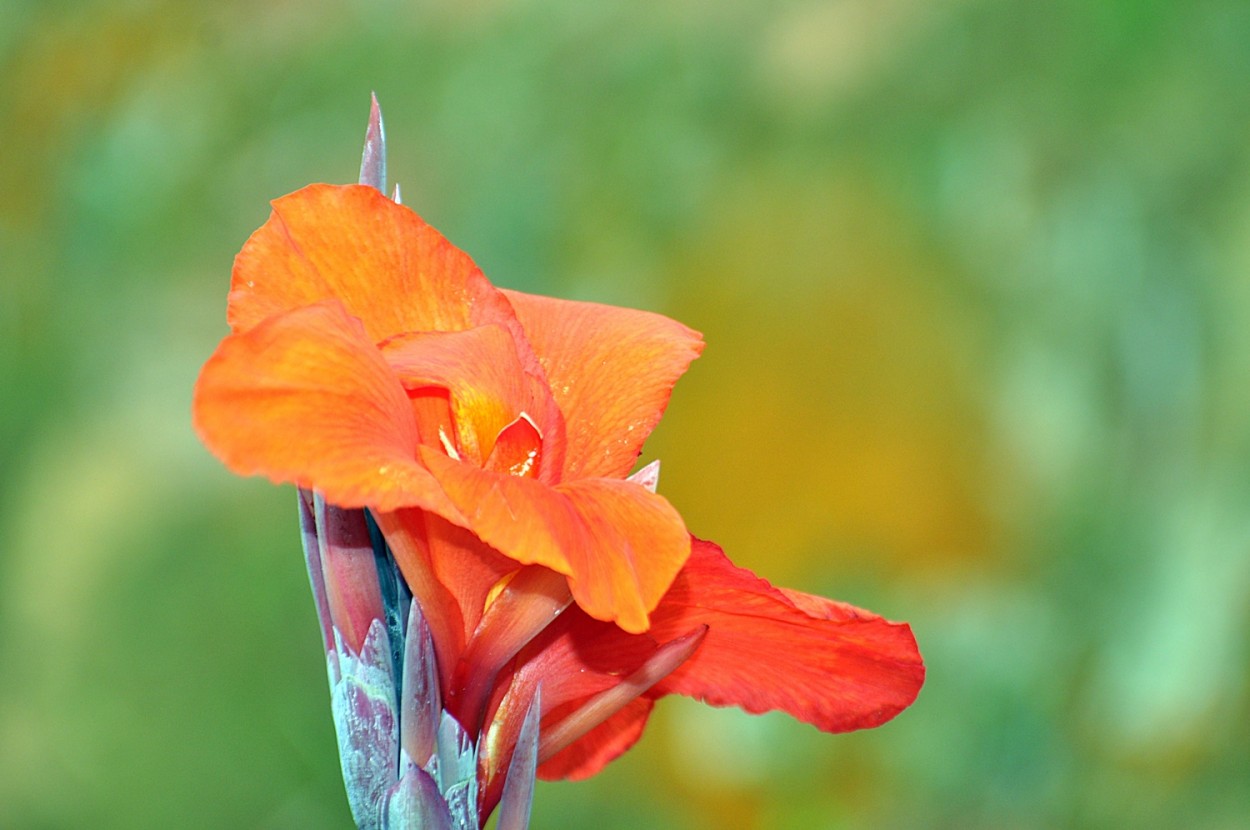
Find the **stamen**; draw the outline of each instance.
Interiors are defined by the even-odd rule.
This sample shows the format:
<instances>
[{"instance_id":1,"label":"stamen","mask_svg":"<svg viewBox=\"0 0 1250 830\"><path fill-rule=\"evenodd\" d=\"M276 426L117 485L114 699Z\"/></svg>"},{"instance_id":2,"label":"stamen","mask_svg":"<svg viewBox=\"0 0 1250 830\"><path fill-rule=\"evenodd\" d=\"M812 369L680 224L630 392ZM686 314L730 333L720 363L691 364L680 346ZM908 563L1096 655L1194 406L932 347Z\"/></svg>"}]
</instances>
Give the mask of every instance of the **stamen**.
<instances>
[{"instance_id":1,"label":"stamen","mask_svg":"<svg viewBox=\"0 0 1250 830\"><path fill-rule=\"evenodd\" d=\"M510 469L510 474L523 477L528 475L534 466L538 454L536 450L530 449L525 458L521 463L513 465Z\"/></svg>"},{"instance_id":2,"label":"stamen","mask_svg":"<svg viewBox=\"0 0 1250 830\"><path fill-rule=\"evenodd\" d=\"M458 452L443 428L440 424L438 431L440 440L446 453L455 460L459 461L461 458Z\"/></svg>"}]
</instances>

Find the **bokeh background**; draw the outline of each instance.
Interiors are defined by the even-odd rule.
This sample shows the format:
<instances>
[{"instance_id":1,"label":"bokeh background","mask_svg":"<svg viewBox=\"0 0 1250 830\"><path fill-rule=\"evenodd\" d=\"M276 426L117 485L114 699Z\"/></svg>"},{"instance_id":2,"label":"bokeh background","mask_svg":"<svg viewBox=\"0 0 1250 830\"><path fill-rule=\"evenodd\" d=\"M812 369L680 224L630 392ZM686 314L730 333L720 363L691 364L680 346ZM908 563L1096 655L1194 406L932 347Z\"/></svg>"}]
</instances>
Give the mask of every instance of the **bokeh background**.
<instances>
[{"instance_id":1,"label":"bokeh background","mask_svg":"<svg viewBox=\"0 0 1250 830\"><path fill-rule=\"evenodd\" d=\"M710 347L683 381L646 455L664 459L663 489L695 530L778 583L838 597L913 623L930 671L916 706L879 730L832 738L789 720L666 700L637 749L590 782L539 786L535 828L1246 827L1250 809L1250 10L1245 2L906 0L315 2L0 1L0 827L347 827L324 673L289 489L230 476L195 440L187 412L196 371L222 335L230 259L276 196L315 180L354 180L371 89L384 103L393 175L411 203L504 286L661 310L705 332Z\"/></svg>"}]
</instances>

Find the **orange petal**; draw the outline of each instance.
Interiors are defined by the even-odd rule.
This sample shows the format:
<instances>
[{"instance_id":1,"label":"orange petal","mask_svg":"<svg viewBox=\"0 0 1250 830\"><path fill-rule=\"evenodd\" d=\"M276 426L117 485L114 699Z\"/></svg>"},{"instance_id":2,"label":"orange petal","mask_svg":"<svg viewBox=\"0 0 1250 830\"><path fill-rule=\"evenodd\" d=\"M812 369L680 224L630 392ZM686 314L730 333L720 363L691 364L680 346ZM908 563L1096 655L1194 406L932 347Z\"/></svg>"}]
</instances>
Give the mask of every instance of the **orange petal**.
<instances>
[{"instance_id":1,"label":"orange petal","mask_svg":"<svg viewBox=\"0 0 1250 830\"><path fill-rule=\"evenodd\" d=\"M491 453L483 465L486 470L505 474L532 478L537 477L542 467L542 434L525 412L500 431Z\"/></svg>"},{"instance_id":2,"label":"orange petal","mask_svg":"<svg viewBox=\"0 0 1250 830\"><path fill-rule=\"evenodd\" d=\"M462 723L479 723L497 685L499 672L573 602L565 577L549 569L538 566L525 566L512 572L492 590L489 606L485 608L461 661L456 667L452 688L463 691L460 697L463 705L454 713Z\"/></svg>"},{"instance_id":3,"label":"orange petal","mask_svg":"<svg viewBox=\"0 0 1250 830\"><path fill-rule=\"evenodd\" d=\"M470 532L422 509L404 509L393 512L374 512L375 517L416 600L420 603L433 636L440 666L447 667L440 674L445 702L453 701L453 670L460 662L470 637L480 622L489 593L504 575L518 570L516 563L489 548Z\"/></svg>"},{"instance_id":4,"label":"orange petal","mask_svg":"<svg viewBox=\"0 0 1250 830\"><path fill-rule=\"evenodd\" d=\"M564 415L567 434L565 479L598 477L623 478L633 467L645 440L663 414L673 386L702 348L700 335L674 320L644 311L503 291L515 310L528 339L544 369L554 397Z\"/></svg>"},{"instance_id":5,"label":"orange petal","mask_svg":"<svg viewBox=\"0 0 1250 830\"><path fill-rule=\"evenodd\" d=\"M407 389L438 386L449 390L456 435L447 438L456 441L458 451L478 466L482 466L490 456L499 434L525 412L540 430L558 431L558 411L543 381L527 373L516 349L512 334L499 325L486 325L459 332L429 332L405 334L384 342L381 350Z\"/></svg>"},{"instance_id":6,"label":"orange petal","mask_svg":"<svg viewBox=\"0 0 1250 830\"><path fill-rule=\"evenodd\" d=\"M540 564L566 575L576 603L594 618L616 622L621 628L634 633L648 630L648 613L654 608L689 555L690 540L680 516L665 499L630 481L591 478L550 487L537 480L490 472L450 458L436 450L422 447L418 455L437 479L469 529L489 545L522 564Z\"/></svg>"},{"instance_id":7,"label":"orange petal","mask_svg":"<svg viewBox=\"0 0 1250 830\"><path fill-rule=\"evenodd\" d=\"M734 705L753 713L777 709L832 733L872 727L885 723L913 702L923 682L925 670L910 628L845 604L776 589L747 570L734 567L716 545L696 540L689 562L653 614L651 636L661 641L682 634L698 623L710 626L701 648L670 676L656 685L650 694L681 693L717 706Z\"/></svg>"},{"instance_id":8,"label":"orange petal","mask_svg":"<svg viewBox=\"0 0 1250 830\"><path fill-rule=\"evenodd\" d=\"M242 334L228 336L205 365L196 386L192 416L201 438L235 473L263 474L278 482L289 482L322 492L328 502L346 508L367 506L385 510L415 502L440 504L448 513L454 511L426 470L414 460L417 438L412 412L401 384L360 325L337 301L327 301L272 318Z\"/></svg>"},{"instance_id":9,"label":"orange petal","mask_svg":"<svg viewBox=\"0 0 1250 830\"><path fill-rule=\"evenodd\" d=\"M249 239L235 259L227 319L236 332L246 330L273 314L331 298L338 298L351 314L362 320L369 339L376 343L396 334L414 331L456 331L489 321L516 325L508 304L469 258L413 212L370 187L357 185L335 186L321 184L309 186L274 201L272 215Z\"/></svg>"},{"instance_id":10,"label":"orange petal","mask_svg":"<svg viewBox=\"0 0 1250 830\"><path fill-rule=\"evenodd\" d=\"M455 429L450 397L450 392L445 388L432 386L418 389L406 387L406 392L411 405L417 432L421 443L428 446L441 446L448 436L454 437Z\"/></svg>"}]
</instances>

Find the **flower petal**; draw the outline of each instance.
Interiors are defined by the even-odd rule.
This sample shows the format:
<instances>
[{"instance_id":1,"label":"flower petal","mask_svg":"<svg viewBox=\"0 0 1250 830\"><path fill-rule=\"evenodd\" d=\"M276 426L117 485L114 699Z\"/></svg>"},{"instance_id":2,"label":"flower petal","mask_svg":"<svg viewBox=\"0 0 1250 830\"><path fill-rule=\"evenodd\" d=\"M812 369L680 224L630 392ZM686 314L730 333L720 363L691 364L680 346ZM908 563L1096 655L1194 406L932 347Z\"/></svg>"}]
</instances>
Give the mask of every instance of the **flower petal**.
<instances>
[{"instance_id":1,"label":"flower petal","mask_svg":"<svg viewBox=\"0 0 1250 830\"><path fill-rule=\"evenodd\" d=\"M703 348L700 334L659 314L592 303L563 300L504 290L545 372L553 395L565 419L567 434L565 479L601 477L623 478L634 465L644 442L660 418L676 382Z\"/></svg>"},{"instance_id":2,"label":"flower petal","mask_svg":"<svg viewBox=\"0 0 1250 830\"><path fill-rule=\"evenodd\" d=\"M273 201L273 214L247 241L235 260L227 316L234 332L247 330L271 315L329 298L338 298L352 315L362 319L369 338L375 343L400 333L415 331L454 331L489 322L516 324L510 307L471 260L407 207L395 203L373 188L360 185L334 186L317 183Z\"/></svg>"},{"instance_id":3,"label":"flower petal","mask_svg":"<svg viewBox=\"0 0 1250 830\"><path fill-rule=\"evenodd\" d=\"M623 674L629 674L641 667L657 650L656 642L646 635L629 635L614 625L593 619L576 607L570 607L562 613L524 648L516 658L514 672L503 674L495 689L485 722L489 724L481 755L486 804L499 796L499 775L507 766L528 704L541 684L543 719L556 718L573 711L584 701L619 684ZM593 729L583 740L594 734Z\"/></svg>"},{"instance_id":4,"label":"flower petal","mask_svg":"<svg viewBox=\"0 0 1250 830\"><path fill-rule=\"evenodd\" d=\"M487 461L500 433L524 413L533 421L541 435L558 431L559 413L543 381L527 372L519 356L511 333L499 325L487 325L457 332L425 332L400 335L382 344L382 351L407 389L438 385L449 390L456 435L447 438L456 441L459 451L480 467Z\"/></svg>"},{"instance_id":5,"label":"flower petal","mask_svg":"<svg viewBox=\"0 0 1250 830\"><path fill-rule=\"evenodd\" d=\"M735 705L753 713L778 709L830 733L880 726L913 702L924 680L924 667L910 628L848 605L806 595L778 590L748 571L734 566L716 545L696 540L688 563L652 615L651 636L661 641L680 635L699 623L710 627L702 646L690 659L653 689L650 696L677 692L718 706Z\"/></svg>"},{"instance_id":6,"label":"flower petal","mask_svg":"<svg viewBox=\"0 0 1250 830\"><path fill-rule=\"evenodd\" d=\"M461 606L462 598L457 589L476 580L489 585L494 579L473 566L484 564L483 558L463 553L475 549L464 543L472 534L422 509L402 509L395 511L377 511L373 514L391 552L416 602L420 604L431 632L439 666L455 666L463 650L466 636ZM456 573L465 572L467 579L449 584L435 566L445 558L457 563ZM447 696L447 673L442 671L443 691Z\"/></svg>"},{"instance_id":7,"label":"flower petal","mask_svg":"<svg viewBox=\"0 0 1250 830\"><path fill-rule=\"evenodd\" d=\"M543 687L543 712L545 720L555 710L572 708L589 698L617 685L627 676L642 667L659 650L660 645L648 635L628 634L615 625L592 618L579 608L570 607L557 618L520 652L508 695L515 699L525 699L541 683Z\"/></svg>"},{"instance_id":8,"label":"flower petal","mask_svg":"<svg viewBox=\"0 0 1250 830\"><path fill-rule=\"evenodd\" d=\"M322 492L328 502L346 508L369 506L384 510L415 502L441 505L443 515L456 513L430 475L415 460L417 437L411 408L398 379L369 339L359 321L350 317L339 302L331 300L271 318L242 334L228 336L205 365L196 385L192 418L202 439L231 470L242 475L263 474L278 482L290 482Z\"/></svg>"},{"instance_id":9,"label":"flower petal","mask_svg":"<svg viewBox=\"0 0 1250 830\"><path fill-rule=\"evenodd\" d=\"M641 737L654 704L653 700L642 696L632 701L616 713L575 742L538 766L538 775L545 780L581 780L591 777L634 745Z\"/></svg>"},{"instance_id":10,"label":"flower petal","mask_svg":"<svg viewBox=\"0 0 1250 830\"><path fill-rule=\"evenodd\" d=\"M621 480L589 479L549 487L537 480L491 472L453 459L429 447L419 449L420 458L439 481L466 526L490 546L522 564L540 564L566 575L576 603L594 618L614 622L631 634L648 630L648 613L656 606L690 553L690 540L680 516L666 500L635 483Z\"/></svg>"},{"instance_id":11,"label":"flower petal","mask_svg":"<svg viewBox=\"0 0 1250 830\"><path fill-rule=\"evenodd\" d=\"M544 734L581 709L588 701L613 689L655 660L664 649L649 636L627 634L614 625L591 618L578 608L570 608L537 637L521 654L513 681L500 707L501 712L511 700L522 700L541 682L544 696ZM654 701L645 695L629 701L621 709L559 752L539 765L539 776L549 780L564 778L582 779L591 776L634 744L640 737Z\"/></svg>"},{"instance_id":12,"label":"flower petal","mask_svg":"<svg viewBox=\"0 0 1250 830\"><path fill-rule=\"evenodd\" d=\"M555 714L544 720L544 729L546 733L540 743L539 759L544 761L577 742L640 696L686 661L697 649L707 632L707 626L703 625L696 628L686 635L661 646L636 670L613 686L583 701L573 709Z\"/></svg>"}]
</instances>

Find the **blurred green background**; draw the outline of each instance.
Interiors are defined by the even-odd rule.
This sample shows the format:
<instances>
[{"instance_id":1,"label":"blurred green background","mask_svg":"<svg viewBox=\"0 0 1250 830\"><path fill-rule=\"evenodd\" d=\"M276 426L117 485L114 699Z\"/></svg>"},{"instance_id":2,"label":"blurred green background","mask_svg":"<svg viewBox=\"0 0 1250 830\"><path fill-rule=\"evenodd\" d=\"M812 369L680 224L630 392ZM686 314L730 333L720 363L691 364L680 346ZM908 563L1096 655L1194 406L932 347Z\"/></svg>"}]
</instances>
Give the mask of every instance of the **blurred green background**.
<instances>
[{"instance_id":1,"label":"blurred green background","mask_svg":"<svg viewBox=\"0 0 1250 830\"><path fill-rule=\"evenodd\" d=\"M0 827L347 827L322 658L296 530L293 491L230 476L194 439L187 409L196 372L222 335L231 258L277 196L315 180L354 180L371 89L386 111L392 173L410 203L506 286L661 310L705 332L710 347L682 382L646 456L664 458L662 488L696 531L776 582L848 600L913 624L930 669L917 705L880 730L833 738L788 720L665 700L640 746L591 782L539 786L535 828L1246 827L1250 800L1250 4L1237 0L1010 3L981 0L398 2L0 1Z\"/></svg>"}]
</instances>

